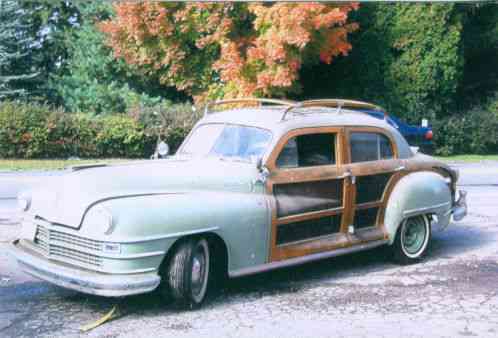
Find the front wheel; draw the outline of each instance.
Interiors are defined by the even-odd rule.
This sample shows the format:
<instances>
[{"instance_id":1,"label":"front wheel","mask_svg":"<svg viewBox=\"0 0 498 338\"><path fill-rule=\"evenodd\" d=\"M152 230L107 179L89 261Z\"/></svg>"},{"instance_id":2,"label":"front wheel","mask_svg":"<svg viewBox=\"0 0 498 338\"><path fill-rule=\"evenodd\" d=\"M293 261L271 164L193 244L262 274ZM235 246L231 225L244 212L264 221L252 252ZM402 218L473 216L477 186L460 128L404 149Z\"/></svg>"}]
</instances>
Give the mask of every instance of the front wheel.
<instances>
[{"instance_id":1,"label":"front wheel","mask_svg":"<svg viewBox=\"0 0 498 338\"><path fill-rule=\"evenodd\" d=\"M173 298L182 303L193 308L199 307L204 300L207 293L210 269L210 252L208 243L206 239L190 239L183 243L179 246L171 259L169 266L168 282L170 291Z\"/></svg>"},{"instance_id":2,"label":"front wheel","mask_svg":"<svg viewBox=\"0 0 498 338\"><path fill-rule=\"evenodd\" d=\"M419 261L427 253L431 237L431 228L429 218L425 215L417 215L404 220L398 229L394 243L392 247L394 259L399 263L404 264L410 264Z\"/></svg>"}]
</instances>

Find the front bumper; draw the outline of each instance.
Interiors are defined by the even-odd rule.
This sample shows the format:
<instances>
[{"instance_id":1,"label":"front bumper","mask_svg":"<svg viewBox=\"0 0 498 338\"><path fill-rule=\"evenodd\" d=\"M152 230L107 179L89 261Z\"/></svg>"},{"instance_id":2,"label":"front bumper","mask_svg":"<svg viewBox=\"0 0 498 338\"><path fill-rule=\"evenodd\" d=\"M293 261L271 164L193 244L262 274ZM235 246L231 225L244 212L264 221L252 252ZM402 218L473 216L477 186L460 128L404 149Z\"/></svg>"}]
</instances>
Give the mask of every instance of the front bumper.
<instances>
[{"instance_id":1,"label":"front bumper","mask_svg":"<svg viewBox=\"0 0 498 338\"><path fill-rule=\"evenodd\" d=\"M135 274L106 274L77 268L67 264L52 261L42 256L24 245L22 240L15 240L11 246L11 252L17 260L21 268L26 272L38 278L63 287L79 291L84 293L102 296L115 297L145 293L153 290L160 284L160 277L154 272Z\"/></svg>"},{"instance_id":2,"label":"front bumper","mask_svg":"<svg viewBox=\"0 0 498 338\"><path fill-rule=\"evenodd\" d=\"M459 221L463 219L467 214L467 208L466 195L467 195L466 191L462 190L459 191L459 196L458 200L454 203L450 211L453 217L454 222L455 221Z\"/></svg>"}]
</instances>

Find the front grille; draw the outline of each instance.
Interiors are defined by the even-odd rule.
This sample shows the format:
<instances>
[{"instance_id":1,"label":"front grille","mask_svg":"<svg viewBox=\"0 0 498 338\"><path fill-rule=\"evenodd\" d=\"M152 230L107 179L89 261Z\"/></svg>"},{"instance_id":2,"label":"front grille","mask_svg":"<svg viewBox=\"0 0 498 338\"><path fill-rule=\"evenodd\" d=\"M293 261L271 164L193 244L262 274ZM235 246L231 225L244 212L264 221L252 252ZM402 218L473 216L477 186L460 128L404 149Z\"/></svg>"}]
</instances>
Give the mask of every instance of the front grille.
<instances>
[{"instance_id":1,"label":"front grille","mask_svg":"<svg viewBox=\"0 0 498 338\"><path fill-rule=\"evenodd\" d=\"M47 228L38 224L34 242L40 250L46 257L85 267L102 267L102 258L98 256L98 252L102 252L103 246L102 242L93 240Z\"/></svg>"}]
</instances>

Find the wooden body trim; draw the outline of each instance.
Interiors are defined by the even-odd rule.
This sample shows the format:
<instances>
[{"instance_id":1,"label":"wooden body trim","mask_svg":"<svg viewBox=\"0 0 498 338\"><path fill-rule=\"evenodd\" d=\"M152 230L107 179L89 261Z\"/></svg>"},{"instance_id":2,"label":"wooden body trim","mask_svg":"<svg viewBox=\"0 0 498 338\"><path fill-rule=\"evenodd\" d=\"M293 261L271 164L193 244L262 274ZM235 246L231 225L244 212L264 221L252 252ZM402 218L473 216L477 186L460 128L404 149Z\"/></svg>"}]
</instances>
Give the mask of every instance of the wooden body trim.
<instances>
[{"instance_id":1,"label":"wooden body trim","mask_svg":"<svg viewBox=\"0 0 498 338\"><path fill-rule=\"evenodd\" d=\"M361 245L371 242L388 240L389 236L384 226L385 210L390 196L398 181L410 172L425 170L434 171L433 165L437 162L421 162L415 163L410 159L403 160L399 159L398 147L393 136L384 129L375 127L318 127L292 130L281 138L268 158L266 165L270 172L266 185L267 191L270 196L271 214L271 227L269 261L273 262L291 260L301 257L319 254L323 252L340 250ZM343 179L343 198L341 207L282 217L277 216L276 199L272 192L274 184L296 183L329 180L338 178ZM290 138L300 135L313 133L335 133L335 155L336 161L334 165L294 168L277 168L276 163L277 157ZM339 232L277 245L276 241L278 226L286 224L331 216L341 214L341 223ZM361 132L378 133L385 136L391 143L393 159L351 163L350 137L352 132ZM379 200L356 204L356 183L353 177L376 175L386 173L391 173ZM369 227L358 229L353 233L348 232L349 226L353 225L356 211L370 208L378 208L375 224Z\"/></svg>"}]
</instances>

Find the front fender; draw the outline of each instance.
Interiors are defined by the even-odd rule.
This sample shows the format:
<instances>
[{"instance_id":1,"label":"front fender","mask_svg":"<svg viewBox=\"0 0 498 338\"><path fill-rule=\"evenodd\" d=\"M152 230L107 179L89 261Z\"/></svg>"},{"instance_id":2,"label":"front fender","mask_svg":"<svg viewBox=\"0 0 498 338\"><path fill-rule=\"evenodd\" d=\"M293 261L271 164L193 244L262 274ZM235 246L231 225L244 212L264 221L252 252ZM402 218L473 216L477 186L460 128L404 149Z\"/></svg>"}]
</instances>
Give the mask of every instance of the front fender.
<instances>
[{"instance_id":1,"label":"front fender","mask_svg":"<svg viewBox=\"0 0 498 338\"><path fill-rule=\"evenodd\" d=\"M108 240L119 242L128 241L139 242L143 245L166 245L163 249L167 251L176 240L186 235L207 232L211 232L220 236L227 246L229 270L233 270L265 263L267 259L268 251L269 222L270 218L265 196L261 194L253 193L195 191L166 195L146 196L109 200L101 204L112 213L115 224L115 229Z\"/></svg>"},{"instance_id":2,"label":"front fender","mask_svg":"<svg viewBox=\"0 0 498 338\"><path fill-rule=\"evenodd\" d=\"M451 204L452 200L450 188L444 178L439 174L432 172L415 172L408 174L400 179L395 186L388 200L385 214L384 223L389 239L389 244L393 243L399 226L405 218L422 214L437 214L439 227L443 228L449 225Z\"/></svg>"}]
</instances>

